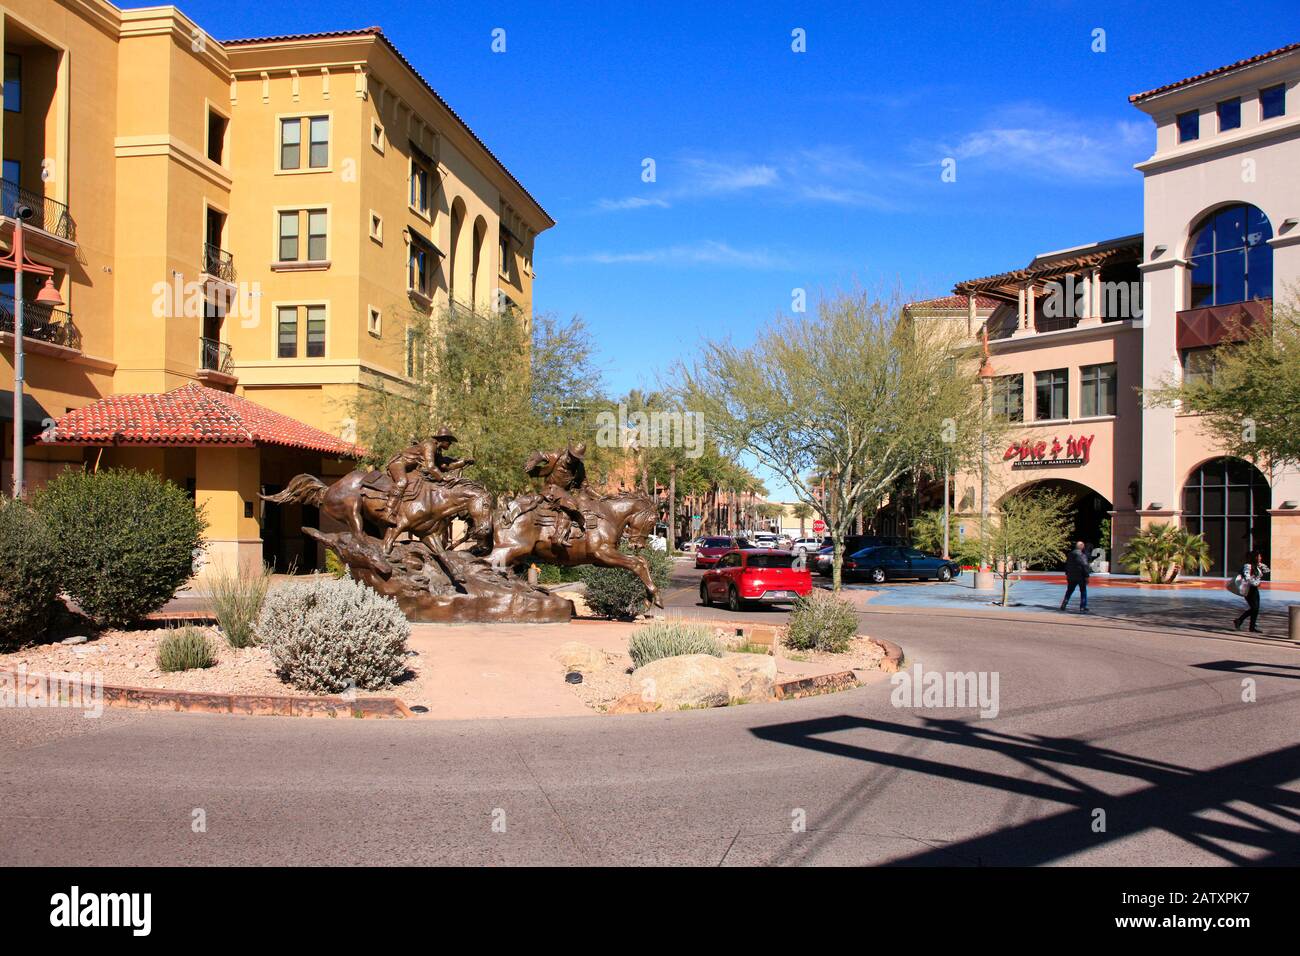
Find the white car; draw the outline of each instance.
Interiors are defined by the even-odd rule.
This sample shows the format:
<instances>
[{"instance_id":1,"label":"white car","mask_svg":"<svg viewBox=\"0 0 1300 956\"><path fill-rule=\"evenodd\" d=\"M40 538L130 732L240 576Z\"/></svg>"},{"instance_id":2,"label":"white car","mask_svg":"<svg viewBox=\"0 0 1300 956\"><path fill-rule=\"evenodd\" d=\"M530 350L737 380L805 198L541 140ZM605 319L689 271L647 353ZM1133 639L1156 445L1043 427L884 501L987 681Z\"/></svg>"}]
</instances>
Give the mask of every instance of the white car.
<instances>
[{"instance_id":1,"label":"white car","mask_svg":"<svg viewBox=\"0 0 1300 956\"><path fill-rule=\"evenodd\" d=\"M752 540L756 547L774 549L778 547L778 537L775 533L765 532L758 532L753 535Z\"/></svg>"},{"instance_id":2,"label":"white car","mask_svg":"<svg viewBox=\"0 0 1300 956\"><path fill-rule=\"evenodd\" d=\"M808 537L796 539L792 545L792 549L795 553L814 554L820 550L824 545L823 537Z\"/></svg>"}]
</instances>

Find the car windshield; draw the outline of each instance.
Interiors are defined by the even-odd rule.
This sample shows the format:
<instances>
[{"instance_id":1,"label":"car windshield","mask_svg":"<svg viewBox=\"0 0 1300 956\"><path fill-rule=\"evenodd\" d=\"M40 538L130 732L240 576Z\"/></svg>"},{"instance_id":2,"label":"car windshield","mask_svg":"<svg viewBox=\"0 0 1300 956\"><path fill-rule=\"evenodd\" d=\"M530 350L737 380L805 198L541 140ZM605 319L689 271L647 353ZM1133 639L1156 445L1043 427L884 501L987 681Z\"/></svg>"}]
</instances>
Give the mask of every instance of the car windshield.
<instances>
[{"instance_id":1,"label":"car windshield","mask_svg":"<svg viewBox=\"0 0 1300 956\"><path fill-rule=\"evenodd\" d=\"M718 547L729 547L731 543L729 538L707 538L703 543L705 547L717 548Z\"/></svg>"},{"instance_id":2,"label":"car windshield","mask_svg":"<svg viewBox=\"0 0 1300 956\"><path fill-rule=\"evenodd\" d=\"M752 554L748 556L747 566L751 568L791 568L794 559L792 555L772 554Z\"/></svg>"}]
</instances>

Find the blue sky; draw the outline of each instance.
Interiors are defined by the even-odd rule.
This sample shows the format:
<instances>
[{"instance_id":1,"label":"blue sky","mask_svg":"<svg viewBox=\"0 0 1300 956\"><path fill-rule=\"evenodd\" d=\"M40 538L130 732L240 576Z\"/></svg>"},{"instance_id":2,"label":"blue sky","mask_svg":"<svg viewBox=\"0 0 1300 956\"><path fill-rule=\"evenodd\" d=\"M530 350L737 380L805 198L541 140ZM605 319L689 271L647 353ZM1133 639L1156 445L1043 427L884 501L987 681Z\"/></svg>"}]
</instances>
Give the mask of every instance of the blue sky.
<instances>
[{"instance_id":1,"label":"blue sky","mask_svg":"<svg viewBox=\"0 0 1300 956\"><path fill-rule=\"evenodd\" d=\"M1295 41L1300 35L1295 0L1234 5L1186 0L1178 4L1081 2L985 3L489 3L314 0L290 5L242 0L182 0L180 6L219 39L379 25L559 222L537 242L535 309L584 316L600 340L606 378L614 392L653 385L658 374L707 334L744 338L791 303L791 290L899 283L915 294L946 294L954 281L1022 266L1035 253L1141 230L1141 176L1130 167L1151 153L1154 127L1126 96ZM941 162L955 157L957 182L941 182ZM506 53L491 52L493 29L505 29ZM806 53L791 51L793 29L806 30ZM642 182L643 159L656 160L656 183ZM1093 52L1093 30L1105 30L1105 52Z\"/></svg>"}]
</instances>

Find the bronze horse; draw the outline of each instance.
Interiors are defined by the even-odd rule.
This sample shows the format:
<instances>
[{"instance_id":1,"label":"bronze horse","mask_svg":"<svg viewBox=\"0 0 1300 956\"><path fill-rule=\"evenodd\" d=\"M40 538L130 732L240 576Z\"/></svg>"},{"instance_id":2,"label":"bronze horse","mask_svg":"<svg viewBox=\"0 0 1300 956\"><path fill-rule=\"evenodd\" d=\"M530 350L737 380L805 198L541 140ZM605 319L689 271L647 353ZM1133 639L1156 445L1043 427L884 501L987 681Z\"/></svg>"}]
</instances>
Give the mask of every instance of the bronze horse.
<instances>
[{"instance_id":1,"label":"bronze horse","mask_svg":"<svg viewBox=\"0 0 1300 956\"><path fill-rule=\"evenodd\" d=\"M555 541L555 525L539 523L538 517L554 517L545 503L539 500L517 512L502 514L496 528L495 545L489 557L491 564L497 568L513 567L532 559L563 566L586 564L625 569L634 574L644 585L648 598L657 606L663 606L650 574L649 565L643 557L624 553L618 549L619 541L625 531L633 548L644 548L657 520L657 509L654 501L643 492L626 493L605 497L578 491L573 494L588 513L597 515L597 521L588 523L584 535L562 546Z\"/></svg>"},{"instance_id":2,"label":"bronze horse","mask_svg":"<svg viewBox=\"0 0 1300 956\"><path fill-rule=\"evenodd\" d=\"M365 520L384 531L383 552L388 555L400 534L409 533L420 540L437 555L445 549L437 534L453 517L464 517L468 526L464 534L450 548L455 549L467 540L474 539L476 550L487 551L493 544L493 499L489 492L477 482L461 480L446 483L423 481L417 495L400 500L395 521L388 518L386 497L378 492L367 493L362 484L370 472L358 468L329 486L310 474L298 474L279 494L261 497L275 504L294 503L317 507L336 520L348 525L355 536L366 537Z\"/></svg>"}]
</instances>

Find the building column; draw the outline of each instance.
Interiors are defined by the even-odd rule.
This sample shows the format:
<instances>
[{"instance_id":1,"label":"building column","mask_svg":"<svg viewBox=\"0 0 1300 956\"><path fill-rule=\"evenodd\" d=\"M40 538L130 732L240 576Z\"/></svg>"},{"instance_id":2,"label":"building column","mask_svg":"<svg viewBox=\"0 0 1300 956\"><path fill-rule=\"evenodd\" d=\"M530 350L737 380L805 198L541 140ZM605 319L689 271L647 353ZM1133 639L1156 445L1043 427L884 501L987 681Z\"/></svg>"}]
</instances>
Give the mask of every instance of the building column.
<instances>
[{"instance_id":1,"label":"building column","mask_svg":"<svg viewBox=\"0 0 1300 956\"><path fill-rule=\"evenodd\" d=\"M1142 343L1142 389L1156 389L1172 369L1180 368L1176 344L1176 314L1182 307L1186 262L1179 259L1141 265L1145 295ZM1138 511L1141 528L1157 522L1177 522L1181 495L1177 471L1175 438L1178 422L1175 410L1170 407L1148 407L1143 404L1140 493Z\"/></svg>"},{"instance_id":2,"label":"building column","mask_svg":"<svg viewBox=\"0 0 1300 956\"><path fill-rule=\"evenodd\" d=\"M201 447L196 450L196 504L203 508L209 526L204 536L207 545L199 575L200 579L210 570L222 566L234 569L260 569L262 562L262 541L258 515L260 511L260 451L256 448L215 448Z\"/></svg>"},{"instance_id":3,"label":"building column","mask_svg":"<svg viewBox=\"0 0 1300 956\"><path fill-rule=\"evenodd\" d=\"M1078 326L1094 326L1103 324L1103 306L1100 268L1095 267L1088 272L1083 280L1086 284L1086 305L1084 315L1079 318Z\"/></svg>"}]
</instances>

